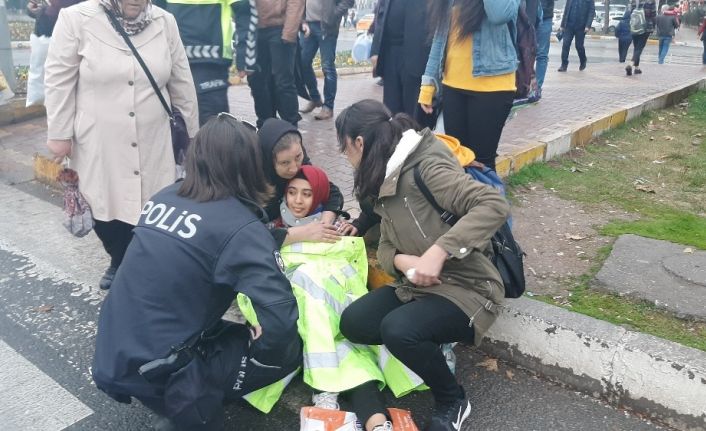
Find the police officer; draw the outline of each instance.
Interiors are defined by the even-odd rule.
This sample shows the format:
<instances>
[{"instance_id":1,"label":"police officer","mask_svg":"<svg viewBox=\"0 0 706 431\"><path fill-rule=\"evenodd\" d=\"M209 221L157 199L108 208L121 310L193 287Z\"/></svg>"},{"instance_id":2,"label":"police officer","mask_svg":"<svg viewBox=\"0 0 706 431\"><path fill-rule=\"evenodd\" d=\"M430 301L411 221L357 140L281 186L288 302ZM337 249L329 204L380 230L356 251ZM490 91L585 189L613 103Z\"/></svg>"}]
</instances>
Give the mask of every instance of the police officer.
<instances>
[{"instance_id":1,"label":"police officer","mask_svg":"<svg viewBox=\"0 0 706 431\"><path fill-rule=\"evenodd\" d=\"M186 179L182 182L166 187L145 204L133 238L101 310L92 372L97 387L118 401L129 403L132 396L169 421L174 428L189 430L218 430L223 428L223 403L252 393L291 374L301 362L301 341L297 334L297 306L290 286L282 271L283 263L273 239L261 220L261 205L269 191L264 176L255 132L228 114L220 114L201 129L189 151L185 165ZM246 295L257 314L257 326L250 327L220 320L237 294Z\"/></svg>"},{"instance_id":2,"label":"police officer","mask_svg":"<svg viewBox=\"0 0 706 431\"><path fill-rule=\"evenodd\" d=\"M156 0L154 3L166 9L175 16L187 56L197 92L200 123L204 124L213 116L221 112L229 112L227 96L229 70L233 63L233 46L235 46L235 64L240 78L256 71L256 44L258 17L255 0ZM235 35L232 22L235 21Z\"/></svg>"}]
</instances>

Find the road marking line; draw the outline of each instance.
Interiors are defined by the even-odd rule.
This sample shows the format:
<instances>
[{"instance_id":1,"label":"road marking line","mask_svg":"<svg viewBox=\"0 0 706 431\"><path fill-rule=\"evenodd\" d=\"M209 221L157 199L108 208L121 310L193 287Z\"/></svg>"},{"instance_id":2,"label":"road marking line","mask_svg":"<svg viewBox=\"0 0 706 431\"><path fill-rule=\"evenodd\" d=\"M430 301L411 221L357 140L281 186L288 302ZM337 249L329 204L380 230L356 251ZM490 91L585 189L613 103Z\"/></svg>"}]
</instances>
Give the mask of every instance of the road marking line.
<instances>
[{"instance_id":1,"label":"road marking line","mask_svg":"<svg viewBox=\"0 0 706 431\"><path fill-rule=\"evenodd\" d=\"M92 414L92 410L18 353L4 342L0 340L0 422L5 430L59 431Z\"/></svg>"}]
</instances>

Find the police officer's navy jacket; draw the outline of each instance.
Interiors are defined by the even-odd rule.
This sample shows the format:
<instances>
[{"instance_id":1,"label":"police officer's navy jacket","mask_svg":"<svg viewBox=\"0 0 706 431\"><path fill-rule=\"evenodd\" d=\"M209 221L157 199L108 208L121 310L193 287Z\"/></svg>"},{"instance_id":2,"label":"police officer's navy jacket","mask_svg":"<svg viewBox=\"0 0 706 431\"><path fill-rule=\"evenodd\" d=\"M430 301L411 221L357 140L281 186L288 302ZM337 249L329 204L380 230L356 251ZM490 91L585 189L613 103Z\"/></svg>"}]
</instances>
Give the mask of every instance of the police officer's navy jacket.
<instances>
[{"instance_id":1,"label":"police officer's navy jacket","mask_svg":"<svg viewBox=\"0 0 706 431\"><path fill-rule=\"evenodd\" d=\"M162 190L145 204L133 238L101 310L92 373L98 387L115 398L129 396L161 396L164 388L147 382L137 371L144 363L169 356L171 347L179 344L205 329L226 312L239 291L251 299L262 327L262 336L251 343L248 356L262 364L279 366L297 361L301 342L297 335L297 306L289 283L281 271L281 258L270 233L249 208L235 198L201 203L177 196L178 183Z\"/></svg>"}]
</instances>

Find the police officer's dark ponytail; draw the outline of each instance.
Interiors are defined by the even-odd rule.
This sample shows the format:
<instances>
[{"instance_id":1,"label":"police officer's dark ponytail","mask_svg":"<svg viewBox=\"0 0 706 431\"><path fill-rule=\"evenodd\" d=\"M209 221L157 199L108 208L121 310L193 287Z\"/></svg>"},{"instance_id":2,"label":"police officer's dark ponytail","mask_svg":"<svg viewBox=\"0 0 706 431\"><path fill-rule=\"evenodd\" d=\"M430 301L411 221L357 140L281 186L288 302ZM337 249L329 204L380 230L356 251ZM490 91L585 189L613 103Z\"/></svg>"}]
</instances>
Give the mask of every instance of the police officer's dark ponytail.
<instances>
[{"instance_id":1,"label":"police officer's dark ponytail","mask_svg":"<svg viewBox=\"0 0 706 431\"><path fill-rule=\"evenodd\" d=\"M358 199L376 197L383 182L387 163L394 151L404 132L410 129L419 130L419 126L412 118L405 114L396 114L392 116L388 108L378 101L370 99L366 99L358 102L343 110L336 119L335 123L339 145L339 149L342 153L346 151L346 144L360 136L363 140L363 152L360 164L354 173L354 191Z\"/></svg>"}]
</instances>

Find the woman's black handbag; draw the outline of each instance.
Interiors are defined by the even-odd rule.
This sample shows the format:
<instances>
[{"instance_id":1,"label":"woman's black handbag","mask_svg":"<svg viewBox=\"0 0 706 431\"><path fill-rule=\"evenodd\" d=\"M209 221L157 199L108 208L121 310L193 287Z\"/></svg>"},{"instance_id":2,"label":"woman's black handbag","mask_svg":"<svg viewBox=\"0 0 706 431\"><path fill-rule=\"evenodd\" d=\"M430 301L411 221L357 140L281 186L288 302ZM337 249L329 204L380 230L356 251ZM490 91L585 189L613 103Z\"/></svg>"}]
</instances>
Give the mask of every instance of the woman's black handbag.
<instances>
[{"instance_id":1,"label":"woman's black handbag","mask_svg":"<svg viewBox=\"0 0 706 431\"><path fill-rule=\"evenodd\" d=\"M168 105L151 73L123 28L115 17L112 11L104 8L113 26L123 38L145 73L161 103L168 115L170 122L173 152L176 164L181 165L183 163L190 140L183 115L177 108Z\"/></svg>"}]
</instances>

